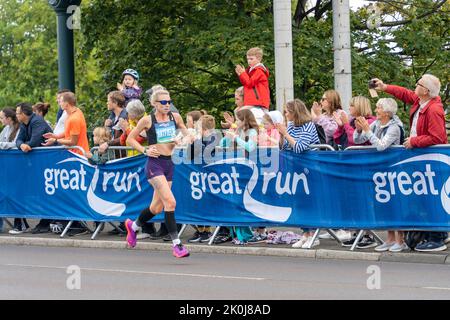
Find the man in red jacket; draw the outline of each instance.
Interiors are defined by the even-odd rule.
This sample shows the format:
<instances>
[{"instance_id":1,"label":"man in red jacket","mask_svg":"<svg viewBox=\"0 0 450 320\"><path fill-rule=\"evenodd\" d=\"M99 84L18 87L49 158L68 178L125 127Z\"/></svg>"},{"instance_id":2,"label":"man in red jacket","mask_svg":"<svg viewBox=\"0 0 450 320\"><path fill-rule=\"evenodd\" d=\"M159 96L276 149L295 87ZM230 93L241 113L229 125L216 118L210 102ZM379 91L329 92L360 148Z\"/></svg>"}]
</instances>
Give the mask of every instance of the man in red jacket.
<instances>
[{"instance_id":1,"label":"man in red jacket","mask_svg":"<svg viewBox=\"0 0 450 320\"><path fill-rule=\"evenodd\" d=\"M410 136L405 140L404 145L406 149L421 148L439 144L447 144L447 137L445 125L445 116L442 102L439 96L440 88L440 82L438 78L430 74L425 74L417 81L415 91L412 91L402 87L393 85L387 85L378 79L374 79L376 84L376 89L389 93L405 103L412 105L410 112ZM448 237L448 232L426 232L425 240L416 246L415 250L427 252L430 251L440 251L448 249L443 241Z\"/></svg>"},{"instance_id":2,"label":"man in red jacket","mask_svg":"<svg viewBox=\"0 0 450 320\"><path fill-rule=\"evenodd\" d=\"M241 83L244 87L244 105L249 106L260 107L264 110L268 111L270 106L270 94L268 77L269 79L269 70L261 63L263 55L263 51L259 48L252 48L247 51L247 59L249 66L246 70L242 65L237 65L235 70L239 78Z\"/></svg>"}]
</instances>

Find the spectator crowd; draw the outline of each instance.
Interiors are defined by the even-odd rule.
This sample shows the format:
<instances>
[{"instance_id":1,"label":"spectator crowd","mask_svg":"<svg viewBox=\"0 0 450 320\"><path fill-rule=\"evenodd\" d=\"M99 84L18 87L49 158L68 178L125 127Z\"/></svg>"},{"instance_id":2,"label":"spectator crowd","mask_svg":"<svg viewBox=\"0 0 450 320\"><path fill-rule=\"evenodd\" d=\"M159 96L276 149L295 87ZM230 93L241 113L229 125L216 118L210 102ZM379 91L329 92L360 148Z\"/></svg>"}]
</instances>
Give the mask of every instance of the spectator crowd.
<instances>
[{"instance_id":1,"label":"spectator crowd","mask_svg":"<svg viewBox=\"0 0 450 320\"><path fill-rule=\"evenodd\" d=\"M373 88L394 98L379 98L373 111L370 100L362 95L351 98L348 108L348 113L344 110L339 93L335 90L326 90L318 102L314 102L310 108L298 98L286 103L282 112L270 110L269 69L262 63L263 53L258 47L247 51L248 68L237 64L235 71L242 85L235 92L235 108L233 113L224 112L219 129L214 118L203 110L193 110L186 114L186 129L179 133L173 142L187 145L193 158L200 151L212 146L242 148L247 155L259 147L269 147L278 148L284 152L304 153L320 144L328 144L338 151L353 146L371 146L382 152L392 146L402 145L407 149L420 148L447 143L447 138L443 105L439 96L440 80L431 74L424 74L417 82L414 90L386 84L380 79L372 79ZM156 119L154 114L157 107L165 106L170 114L177 114L178 110L171 99L161 100L159 93L168 96L168 91L159 84L146 91L153 110L147 112L141 100L143 91L139 86L139 73L132 69L125 69L116 90L107 94L107 108L110 113L103 126L93 129L94 149L90 149L87 134L87 124L82 110L78 108L75 94L67 90L60 90L56 97L58 107L56 123L54 127L45 119L50 107L48 103L39 102L33 105L26 102L18 103L15 108L7 107L0 111L0 117L3 127L0 137L0 149L18 149L25 153L31 152L34 148L55 146L78 147L70 150L85 156L94 164L103 164L112 159L139 155L138 149L123 151L109 147L135 145L136 140L144 149L144 154L149 155L150 139L145 132L134 133L142 119ZM222 228L214 242L218 243L230 240L239 245L264 241L274 243L283 237L272 233L262 226L254 229L247 227ZM369 232L362 236L356 246L361 249L372 248L377 251L399 252L408 249L403 231L389 230L387 240L380 245ZM26 219L16 218L9 234L57 232L61 231L66 222L42 219L32 231ZM446 250L447 232L423 232L421 242L414 248L418 251L435 251ZM289 242L295 248L310 248L320 245L320 240L313 237L315 229L304 229L299 236L288 234ZM142 222L136 239L148 238L170 240L164 222L157 231L152 222ZM395 98L411 106L409 118L410 132L407 136L402 120L396 115L398 107ZM196 231L189 242L207 242L212 239L211 226L193 226ZM344 246L354 246L357 236L350 230L335 230L336 234ZM86 233L86 227L79 221L72 226L70 235ZM127 232L122 222L110 233L123 234ZM318 238L325 239L331 235L325 234ZM4 225L0 217L0 231Z\"/></svg>"}]
</instances>

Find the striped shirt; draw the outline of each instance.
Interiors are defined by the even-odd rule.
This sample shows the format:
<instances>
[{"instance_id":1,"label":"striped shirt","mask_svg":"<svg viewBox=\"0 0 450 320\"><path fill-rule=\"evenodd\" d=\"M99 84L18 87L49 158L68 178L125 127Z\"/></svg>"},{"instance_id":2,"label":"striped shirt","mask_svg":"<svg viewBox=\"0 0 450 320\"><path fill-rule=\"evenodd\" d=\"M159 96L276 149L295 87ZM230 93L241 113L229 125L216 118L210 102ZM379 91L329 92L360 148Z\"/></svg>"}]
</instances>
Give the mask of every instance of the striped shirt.
<instances>
[{"instance_id":1,"label":"striped shirt","mask_svg":"<svg viewBox=\"0 0 450 320\"><path fill-rule=\"evenodd\" d=\"M308 122L300 126L294 126L293 122L288 122L287 132L296 142L293 148L285 138L282 148L284 150L291 150L296 153L300 153L310 149L310 145L314 144L318 144L320 143L317 132L315 126L312 122Z\"/></svg>"}]
</instances>

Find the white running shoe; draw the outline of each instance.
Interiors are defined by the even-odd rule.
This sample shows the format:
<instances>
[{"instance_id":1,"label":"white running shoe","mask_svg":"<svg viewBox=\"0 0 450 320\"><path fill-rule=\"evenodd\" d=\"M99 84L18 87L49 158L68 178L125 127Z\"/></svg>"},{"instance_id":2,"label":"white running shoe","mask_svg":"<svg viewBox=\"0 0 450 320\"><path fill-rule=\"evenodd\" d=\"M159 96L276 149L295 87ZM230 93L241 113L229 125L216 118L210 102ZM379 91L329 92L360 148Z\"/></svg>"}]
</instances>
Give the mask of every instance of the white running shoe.
<instances>
[{"instance_id":1,"label":"white running shoe","mask_svg":"<svg viewBox=\"0 0 450 320\"><path fill-rule=\"evenodd\" d=\"M309 249L310 246L312 248L317 246L320 245L320 242L317 238L312 244L313 236L309 236L311 237L308 237L307 241L305 242L301 248L304 249Z\"/></svg>"},{"instance_id":2,"label":"white running shoe","mask_svg":"<svg viewBox=\"0 0 450 320\"><path fill-rule=\"evenodd\" d=\"M408 245L407 247L406 243L402 243L401 245L397 243L396 243L388 250L391 252L400 252L404 250L408 249Z\"/></svg>"},{"instance_id":3,"label":"white running shoe","mask_svg":"<svg viewBox=\"0 0 450 320\"><path fill-rule=\"evenodd\" d=\"M386 242L381 245L377 246L374 250L378 252L382 252L389 251L391 247L393 247L395 243L396 242L390 243Z\"/></svg>"},{"instance_id":4,"label":"white running shoe","mask_svg":"<svg viewBox=\"0 0 450 320\"><path fill-rule=\"evenodd\" d=\"M348 231L342 230L338 230L336 233L336 235L341 242L344 242L350 240L352 237L352 233Z\"/></svg>"},{"instance_id":5,"label":"white running shoe","mask_svg":"<svg viewBox=\"0 0 450 320\"><path fill-rule=\"evenodd\" d=\"M295 242L292 246L294 248L302 248L303 244L308 240L308 237L304 236L302 236L299 241Z\"/></svg>"},{"instance_id":6,"label":"white running shoe","mask_svg":"<svg viewBox=\"0 0 450 320\"><path fill-rule=\"evenodd\" d=\"M27 228L21 229L16 228L9 230L9 232L7 233L14 235L23 234L21 233L26 233L29 229Z\"/></svg>"},{"instance_id":7,"label":"white running shoe","mask_svg":"<svg viewBox=\"0 0 450 320\"><path fill-rule=\"evenodd\" d=\"M150 234L143 232L139 232L140 233L137 233L136 237L138 240L147 239L145 238L150 238Z\"/></svg>"}]
</instances>

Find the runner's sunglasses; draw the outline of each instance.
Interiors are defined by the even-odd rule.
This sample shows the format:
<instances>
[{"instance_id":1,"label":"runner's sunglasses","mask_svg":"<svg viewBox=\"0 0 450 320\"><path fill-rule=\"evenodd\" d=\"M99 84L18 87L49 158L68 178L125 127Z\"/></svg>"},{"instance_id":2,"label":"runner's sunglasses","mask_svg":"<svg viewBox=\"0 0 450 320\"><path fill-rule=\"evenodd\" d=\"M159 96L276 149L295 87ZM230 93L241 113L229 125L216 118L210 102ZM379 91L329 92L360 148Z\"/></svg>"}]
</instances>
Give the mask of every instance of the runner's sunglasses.
<instances>
[{"instance_id":1,"label":"runner's sunglasses","mask_svg":"<svg viewBox=\"0 0 450 320\"><path fill-rule=\"evenodd\" d=\"M169 104L169 106L172 102L172 100L161 100L157 102L162 103L160 104L165 105Z\"/></svg>"}]
</instances>

